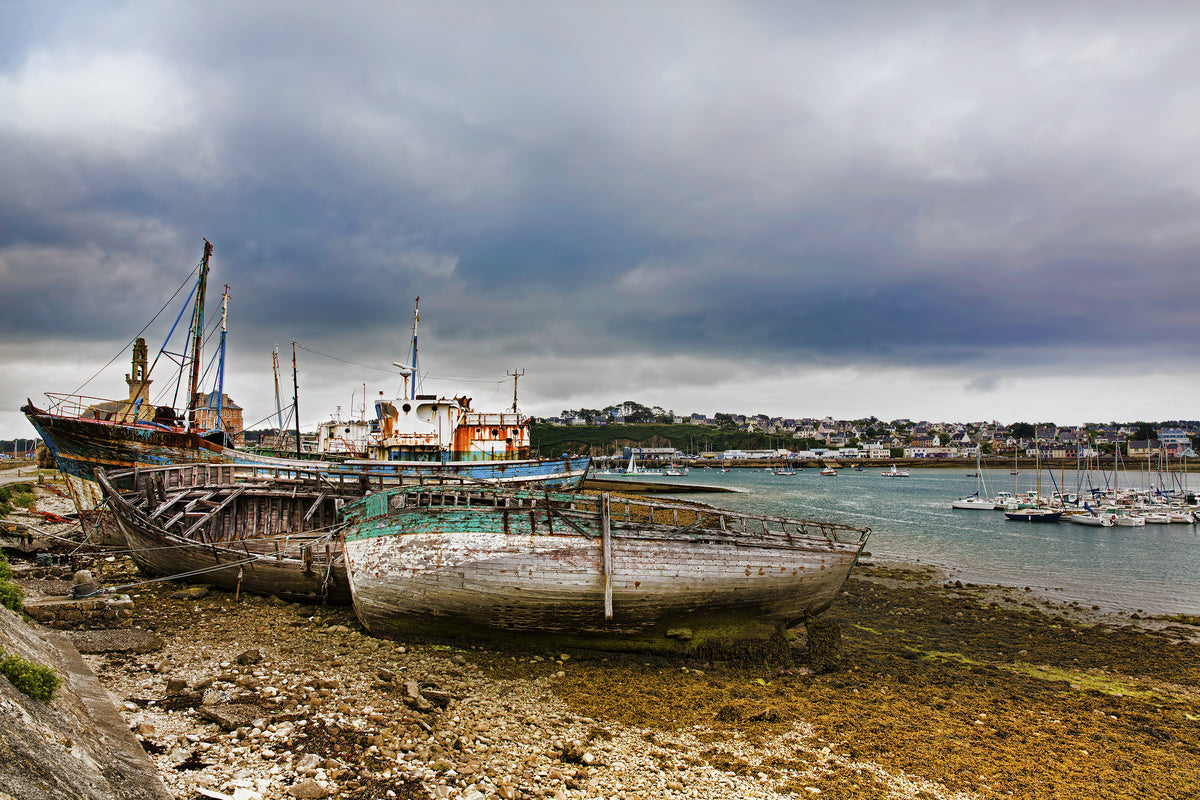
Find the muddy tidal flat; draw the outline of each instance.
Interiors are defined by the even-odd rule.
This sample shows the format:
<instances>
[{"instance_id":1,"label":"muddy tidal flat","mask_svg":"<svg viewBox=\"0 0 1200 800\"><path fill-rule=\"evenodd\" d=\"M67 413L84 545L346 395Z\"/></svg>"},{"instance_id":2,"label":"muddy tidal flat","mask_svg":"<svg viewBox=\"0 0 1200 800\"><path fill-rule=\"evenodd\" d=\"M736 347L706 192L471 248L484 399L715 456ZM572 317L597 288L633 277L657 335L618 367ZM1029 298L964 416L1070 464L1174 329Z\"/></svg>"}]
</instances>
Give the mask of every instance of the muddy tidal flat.
<instances>
[{"instance_id":1,"label":"muddy tidal flat","mask_svg":"<svg viewBox=\"0 0 1200 800\"><path fill-rule=\"evenodd\" d=\"M803 635L768 664L758 658L686 661L572 651L507 651L456 641L383 641L362 634L350 609L319 608L158 583L135 587L135 631L72 634L89 662L177 798L548 798L1195 798L1200 792L1200 619L1103 617L1085 608L1052 605L1021 589L947 585L940 574L924 568L859 564L827 618L840 624L841 660L828 672L807 666ZM103 567L106 584L137 581L131 567L120 560ZM146 646L105 652L105 637L118 646L124 637ZM29 582L31 591L52 589L43 579Z\"/></svg>"}]
</instances>

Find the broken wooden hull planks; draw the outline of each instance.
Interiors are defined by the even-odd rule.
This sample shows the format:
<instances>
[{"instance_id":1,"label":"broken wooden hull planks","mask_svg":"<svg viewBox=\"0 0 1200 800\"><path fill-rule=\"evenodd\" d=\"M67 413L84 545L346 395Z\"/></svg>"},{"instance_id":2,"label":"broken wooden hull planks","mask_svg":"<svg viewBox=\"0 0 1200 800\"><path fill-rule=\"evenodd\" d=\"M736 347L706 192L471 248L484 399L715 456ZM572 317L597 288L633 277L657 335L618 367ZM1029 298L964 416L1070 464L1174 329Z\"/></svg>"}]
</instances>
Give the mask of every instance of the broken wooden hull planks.
<instances>
[{"instance_id":1,"label":"broken wooden hull planks","mask_svg":"<svg viewBox=\"0 0 1200 800\"><path fill-rule=\"evenodd\" d=\"M144 574L212 585L227 591L277 596L285 600L349 605L351 598L339 541L329 533L337 518L338 496L320 488L301 490L294 485L200 484L180 490L175 486L165 500L166 487L153 485L154 469L139 476L141 489L118 491L102 469L96 474L134 563Z\"/></svg>"},{"instance_id":2,"label":"broken wooden hull planks","mask_svg":"<svg viewBox=\"0 0 1200 800\"><path fill-rule=\"evenodd\" d=\"M682 651L710 639L760 638L781 631L829 607L868 538L867 530L775 519L775 530L760 529L761 517L746 527L746 515L652 501L612 500L613 510L605 514L603 498L507 493L506 505L488 506L476 491L474 504L453 504L446 492L429 504L403 505L421 493L407 491L372 497L348 509L344 553L356 611L365 628L377 635L392 636L410 633L520 638L528 634L549 635L563 641L621 649Z\"/></svg>"}]
</instances>

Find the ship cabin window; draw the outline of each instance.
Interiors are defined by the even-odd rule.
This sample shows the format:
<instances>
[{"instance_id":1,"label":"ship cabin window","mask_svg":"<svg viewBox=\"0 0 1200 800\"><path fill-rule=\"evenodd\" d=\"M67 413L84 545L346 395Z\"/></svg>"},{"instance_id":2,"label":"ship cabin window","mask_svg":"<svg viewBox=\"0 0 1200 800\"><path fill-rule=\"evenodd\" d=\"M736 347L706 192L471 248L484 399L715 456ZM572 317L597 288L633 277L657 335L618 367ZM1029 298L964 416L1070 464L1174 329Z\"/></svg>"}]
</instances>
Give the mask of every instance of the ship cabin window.
<instances>
[{"instance_id":1,"label":"ship cabin window","mask_svg":"<svg viewBox=\"0 0 1200 800\"><path fill-rule=\"evenodd\" d=\"M497 429L491 429L491 434L493 438L498 438L500 434L499 430Z\"/></svg>"},{"instance_id":2,"label":"ship cabin window","mask_svg":"<svg viewBox=\"0 0 1200 800\"><path fill-rule=\"evenodd\" d=\"M412 409L412 405L406 402L402 405L402 409L405 414L409 413Z\"/></svg>"}]
</instances>

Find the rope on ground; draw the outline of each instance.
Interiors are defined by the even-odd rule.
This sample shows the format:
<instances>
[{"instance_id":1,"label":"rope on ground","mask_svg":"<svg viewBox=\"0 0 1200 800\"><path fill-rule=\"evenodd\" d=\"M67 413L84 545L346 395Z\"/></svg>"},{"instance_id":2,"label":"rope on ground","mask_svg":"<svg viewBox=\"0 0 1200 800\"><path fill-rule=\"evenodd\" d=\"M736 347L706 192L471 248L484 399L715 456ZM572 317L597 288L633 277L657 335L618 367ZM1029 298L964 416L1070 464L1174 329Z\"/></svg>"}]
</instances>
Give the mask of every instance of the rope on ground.
<instances>
[{"instance_id":1,"label":"rope on ground","mask_svg":"<svg viewBox=\"0 0 1200 800\"><path fill-rule=\"evenodd\" d=\"M168 576L164 576L127 584L109 587L103 587L85 595L80 595L75 599L84 599L102 594L117 593L126 589L153 583L177 580L210 573L234 567L239 567L264 558L260 556L256 556L238 561L230 562Z\"/></svg>"},{"instance_id":2,"label":"rope on ground","mask_svg":"<svg viewBox=\"0 0 1200 800\"><path fill-rule=\"evenodd\" d=\"M8 519L6 522L26 529L35 532L38 536L64 543L78 546L70 552L73 554L80 548L86 546L94 547L103 552L120 552L106 549L99 545L95 545L85 541L81 543L75 538L70 538L55 534L31 524L16 520Z\"/></svg>"}]
</instances>

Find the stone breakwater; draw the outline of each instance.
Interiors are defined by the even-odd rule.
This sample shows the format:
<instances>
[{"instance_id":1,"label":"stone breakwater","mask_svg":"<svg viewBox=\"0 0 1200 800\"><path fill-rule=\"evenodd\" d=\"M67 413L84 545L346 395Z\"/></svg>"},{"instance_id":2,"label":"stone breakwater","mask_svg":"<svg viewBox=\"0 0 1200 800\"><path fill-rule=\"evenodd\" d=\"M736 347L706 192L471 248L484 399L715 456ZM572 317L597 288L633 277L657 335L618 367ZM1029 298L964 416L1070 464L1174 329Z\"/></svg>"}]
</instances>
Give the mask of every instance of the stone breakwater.
<instances>
[{"instance_id":1,"label":"stone breakwater","mask_svg":"<svg viewBox=\"0 0 1200 800\"><path fill-rule=\"evenodd\" d=\"M829 768L857 769L888 788L887 797L917 797L938 787L838 755L800 723L765 742L700 726L672 732L608 722L574 713L554 692L578 662L568 654L522 656L441 645L405 645L363 636L337 611L328 618L309 608L189 590L165 598L139 597L138 602L160 608L154 620L162 646L145 653L94 653L86 656L111 693L119 699L126 719L158 766L164 780L177 798L404 798L637 798L794 797L796 787L818 795L816 783ZM807 754L800 769L728 770L696 755L711 748L714 737L723 739L722 757L739 762L796 761L797 751ZM532 678L497 678L497 660L538 675ZM705 670L674 665L672 670L701 681ZM103 649L92 634L86 649Z\"/></svg>"}]
</instances>

